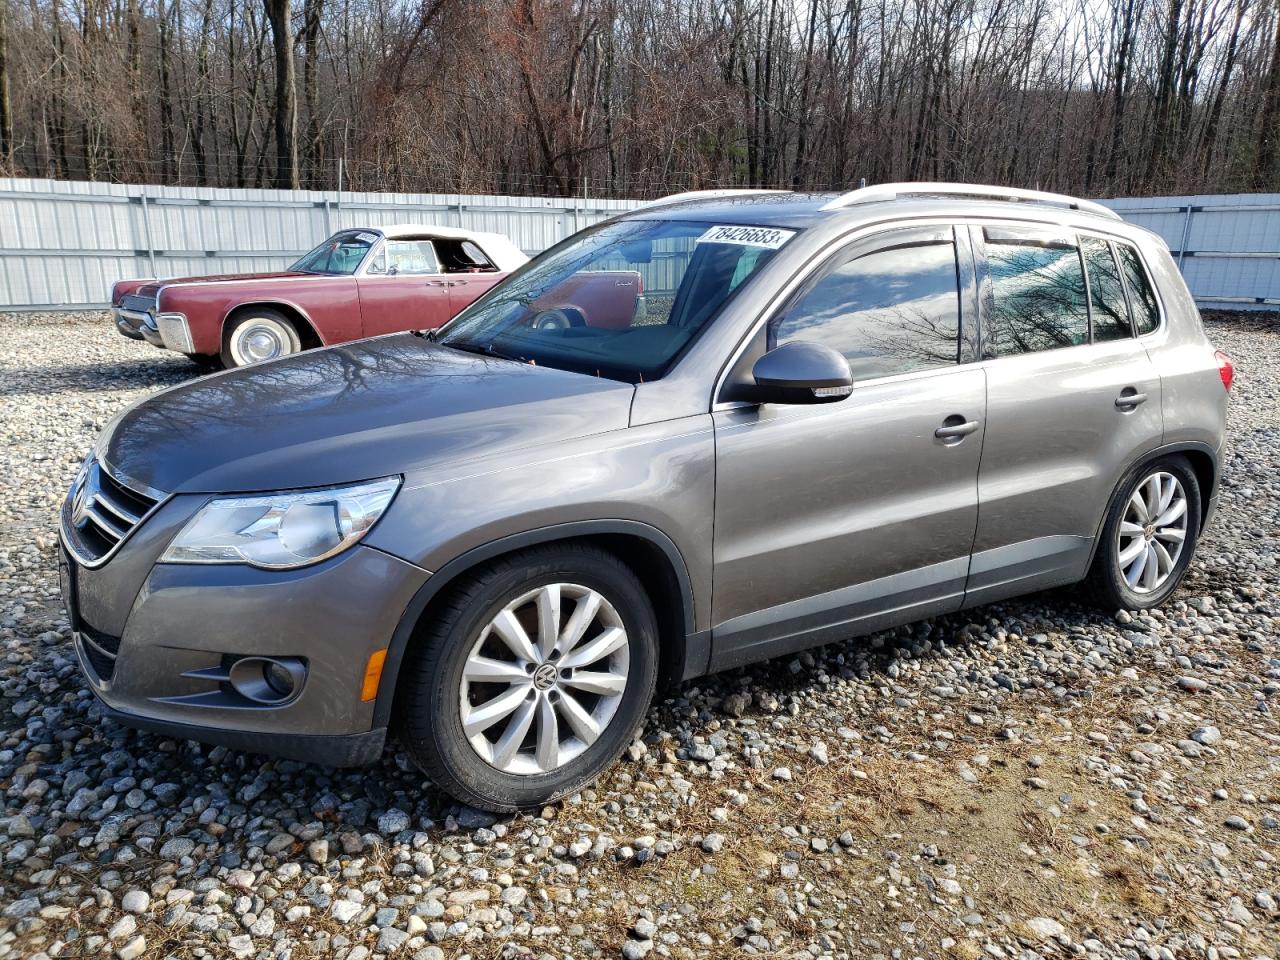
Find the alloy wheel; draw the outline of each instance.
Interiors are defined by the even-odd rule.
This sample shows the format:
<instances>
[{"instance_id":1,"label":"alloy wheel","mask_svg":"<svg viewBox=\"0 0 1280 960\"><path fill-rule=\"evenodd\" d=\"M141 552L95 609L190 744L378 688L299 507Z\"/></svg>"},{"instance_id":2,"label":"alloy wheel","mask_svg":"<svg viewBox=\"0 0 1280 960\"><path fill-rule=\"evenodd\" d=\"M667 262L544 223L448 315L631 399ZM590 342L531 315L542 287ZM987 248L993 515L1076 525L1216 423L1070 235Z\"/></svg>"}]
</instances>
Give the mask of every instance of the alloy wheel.
<instances>
[{"instance_id":1,"label":"alloy wheel","mask_svg":"<svg viewBox=\"0 0 1280 960\"><path fill-rule=\"evenodd\" d=\"M520 775L547 774L574 760L596 741L615 716L627 685L630 645L626 629L616 609L600 592L579 584L551 583L526 592L507 602L482 630L467 657L460 686L460 719L469 744L484 761L506 773Z\"/></svg>"},{"instance_id":2,"label":"alloy wheel","mask_svg":"<svg viewBox=\"0 0 1280 960\"><path fill-rule=\"evenodd\" d=\"M1187 497L1181 482L1170 472L1156 472L1145 478L1132 493L1126 505L1117 534L1118 539L1116 556L1121 575L1133 593L1146 594L1159 590L1171 577L1184 547L1187 535Z\"/></svg>"}]
</instances>

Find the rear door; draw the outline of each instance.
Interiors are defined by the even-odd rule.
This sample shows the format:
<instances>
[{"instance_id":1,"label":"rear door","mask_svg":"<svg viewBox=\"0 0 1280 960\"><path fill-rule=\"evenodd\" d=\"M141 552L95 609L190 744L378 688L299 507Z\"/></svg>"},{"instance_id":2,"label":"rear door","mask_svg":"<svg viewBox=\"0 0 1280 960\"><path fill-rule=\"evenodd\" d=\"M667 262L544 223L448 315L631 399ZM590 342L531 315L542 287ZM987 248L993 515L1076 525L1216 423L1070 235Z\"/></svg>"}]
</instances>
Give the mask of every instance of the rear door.
<instances>
[{"instance_id":1,"label":"rear door","mask_svg":"<svg viewBox=\"0 0 1280 960\"><path fill-rule=\"evenodd\" d=\"M1113 243L1107 237L1079 234L1061 227L993 224L971 227L980 279L983 365L987 376L987 419L982 464L978 479L979 519L965 603L969 605L1082 579L1108 500L1130 463L1162 442L1161 382L1152 362L1136 338Z\"/></svg>"},{"instance_id":2,"label":"rear door","mask_svg":"<svg viewBox=\"0 0 1280 960\"><path fill-rule=\"evenodd\" d=\"M448 285L451 316L455 315L468 306L507 275L500 272L486 253L473 240L445 238L434 242Z\"/></svg>"},{"instance_id":3,"label":"rear door","mask_svg":"<svg viewBox=\"0 0 1280 960\"><path fill-rule=\"evenodd\" d=\"M357 279L364 336L414 329L432 329L446 322L452 315L449 284L450 278L443 274L431 240L388 240Z\"/></svg>"},{"instance_id":4,"label":"rear door","mask_svg":"<svg viewBox=\"0 0 1280 960\"><path fill-rule=\"evenodd\" d=\"M837 253L767 324L767 338L746 355L795 339L825 343L848 357L855 383L847 398L822 405L737 405L714 412L717 456L714 538L713 670L957 608L961 605L977 517L977 481L985 417L984 371L966 357L960 332L974 312L972 265L963 242L959 260L951 226L892 230Z\"/></svg>"}]
</instances>

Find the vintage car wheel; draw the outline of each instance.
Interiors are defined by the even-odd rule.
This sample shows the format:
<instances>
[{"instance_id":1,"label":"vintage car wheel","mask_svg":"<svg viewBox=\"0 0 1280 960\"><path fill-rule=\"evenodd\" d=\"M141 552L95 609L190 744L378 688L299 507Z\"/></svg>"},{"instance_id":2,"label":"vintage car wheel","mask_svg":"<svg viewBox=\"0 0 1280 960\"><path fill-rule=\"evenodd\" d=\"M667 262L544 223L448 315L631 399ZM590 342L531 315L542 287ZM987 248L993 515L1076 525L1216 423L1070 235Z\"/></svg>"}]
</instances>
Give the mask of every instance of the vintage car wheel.
<instances>
[{"instance_id":1,"label":"vintage car wheel","mask_svg":"<svg viewBox=\"0 0 1280 960\"><path fill-rule=\"evenodd\" d=\"M611 553L578 543L536 548L496 560L471 574L454 590L407 655L398 698L401 741L411 759L439 785L476 808L505 812L547 803L580 790L610 765L637 735L656 687L659 636L653 606L632 570Z\"/></svg>"},{"instance_id":2,"label":"vintage car wheel","mask_svg":"<svg viewBox=\"0 0 1280 960\"><path fill-rule=\"evenodd\" d=\"M585 320L580 311L574 308L557 308L544 311L535 316L532 324L535 329L544 330L564 330L573 327L581 327L586 325Z\"/></svg>"},{"instance_id":3,"label":"vintage car wheel","mask_svg":"<svg viewBox=\"0 0 1280 960\"><path fill-rule=\"evenodd\" d=\"M286 317L278 311L268 308L255 308L238 316L228 326L221 355L223 364L229 368L275 359L301 351L302 345L298 333Z\"/></svg>"}]
</instances>

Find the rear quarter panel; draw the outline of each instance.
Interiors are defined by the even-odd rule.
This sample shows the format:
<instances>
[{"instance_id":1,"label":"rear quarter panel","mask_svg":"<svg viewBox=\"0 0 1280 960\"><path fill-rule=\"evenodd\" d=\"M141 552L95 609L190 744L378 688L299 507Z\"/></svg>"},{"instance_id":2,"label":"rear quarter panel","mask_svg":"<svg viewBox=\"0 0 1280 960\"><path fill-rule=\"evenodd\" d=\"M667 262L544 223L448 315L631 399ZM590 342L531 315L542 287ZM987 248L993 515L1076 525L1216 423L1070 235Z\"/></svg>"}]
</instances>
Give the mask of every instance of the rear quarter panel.
<instances>
[{"instance_id":1,"label":"rear quarter panel","mask_svg":"<svg viewBox=\"0 0 1280 960\"><path fill-rule=\"evenodd\" d=\"M281 306L298 314L310 324L321 341L327 345L361 338L362 334L359 300L355 280L349 277L305 277L279 279L181 283L164 286L160 293L157 309L162 312L179 312L185 314L190 325L195 353L214 354L221 349L224 324L229 315L239 307L247 305Z\"/></svg>"},{"instance_id":2,"label":"rear quarter panel","mask_svg":"<svg viewBox=\"0 0 1280 960\"><path fill-rule=\"evenodd\" d=\"M1197 444L1220 452L1224 443L1229 395L1219 377L1214 347L1205 335L1197 308L1173 259L1163 246L1148 245L1141 251L1154 280L1164 316L1161 328L1142 339L1161 379L1166 444Z\"/></svg>"},{"instance_id":3,"label":"rear quarter panel","mask_svg":"<svg viewBox=\"0 0 1280 960\"><path fill-rule=\"evenodd\" d=\"M635 314L636 302L642 291L640 274L633 271L579 272L559 284L548 294L534 302L533 309L544 310L573 307L581 311L588 326L606 329L620 329L630 326Z\"/></svg>"}]
</instances>

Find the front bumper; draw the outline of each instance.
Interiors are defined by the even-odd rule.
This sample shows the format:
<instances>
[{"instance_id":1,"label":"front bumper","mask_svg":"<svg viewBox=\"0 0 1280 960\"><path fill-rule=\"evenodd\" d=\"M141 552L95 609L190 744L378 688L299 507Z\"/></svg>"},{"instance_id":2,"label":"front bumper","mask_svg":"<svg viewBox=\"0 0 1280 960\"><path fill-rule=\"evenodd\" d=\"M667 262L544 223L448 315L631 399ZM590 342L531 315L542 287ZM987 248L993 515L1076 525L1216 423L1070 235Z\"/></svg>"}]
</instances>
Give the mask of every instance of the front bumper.
<instances>
[{"instance_id":1,"label":"front bumper","mask_svg":"<svg viewBox=\"0 0 1280 960\"><path fill-rule=\"evenodd\" d=\"M420 568L361 544L326 562L294 571L262 571L248 566L155 564L155 560L170 538L206 497L171 497L102 567L90 568L77 563L63 548L59 573L80 665L93 692L112 716L127 725L168 735L338 766L360 764L377 758L387 731L374 723L376 700L361 699L365 667L371 654L388 646L402 613L428 574ZM306 661L306 675L295 697L280 705L264 705L244 699L225 678L227 666L241 657L294 657Z\"/></svg>"},{"instance_id":2,"label":"front bumper","mask_svg":"<svg viewBox=\"0 0 1280 960\"><path fill-rule=\"evenodd\" d=\"M112 308L112 312L117 329L120 334L130 339L141 341L145 339L142 330L148 315L140 312L117 306Z\"/></svg>"},{"instance_id":3,"label":"front bumper","mask_svg":"<svg viewBox=\"0 0 1280 960\"><path fill-rule=\"evenodd\" d=\"M107 706L105 710L107 718L123 725L171 738L220 745L238 750L275 756L332 767L355 767L373 763L381 756L388 730L383 726L364 733L324 736L222 729L195 724L149 718L117 710Z\"/></svg>"},{"instance_id":4,"label":"front bumper","mask_svg":"<svg viewBox=\"0 0 1280 960\"><path fill-rule=\"evenodd\" d=\"M187 317L180 313L156 313L118 306L112 308L118 332L131 339L144 341L156 347L189 354L194 352L193 339Z\"/></svg>"}]
</instances>

